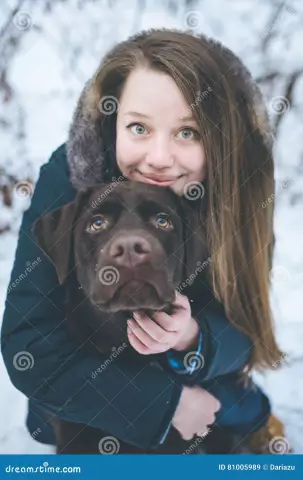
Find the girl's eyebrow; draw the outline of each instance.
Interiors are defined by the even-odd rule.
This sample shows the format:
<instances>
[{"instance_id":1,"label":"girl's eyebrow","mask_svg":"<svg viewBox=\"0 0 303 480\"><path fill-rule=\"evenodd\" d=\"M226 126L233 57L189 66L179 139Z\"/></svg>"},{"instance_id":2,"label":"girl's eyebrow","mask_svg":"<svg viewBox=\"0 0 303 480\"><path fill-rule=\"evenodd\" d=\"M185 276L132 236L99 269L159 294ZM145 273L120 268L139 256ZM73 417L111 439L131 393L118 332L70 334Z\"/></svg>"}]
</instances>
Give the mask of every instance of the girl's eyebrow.
<instances>
[{"instance_id":1,"label":"girl's eyebrow","mask_svg":"<svg viewBox=\"0 0 303 480\"><path fill-rule=\"evenodd\" d=\"M126 112L125 115L140 116L138 117L147 118L152 118L147 115L143 114L139 112L129 111L130 112Z\"/></svg>"},{"instance_id":2,"label":"girl's eyebrow","mask_svg":"<svg viewBox=\"0 0 303 480\"><path fill-rule=\"evenodd\" d=\"M179 121L183 121L181 122L187 121L191 121L196 122L196 119L190 114L191 115L186 115L179 118Z\"/></svg>"},{"instance_id":3,"label":"girl's eyebrow","mask_svg":"<svg viewBox=\"0 0 303 480\"><path fill-rule=\"evenodd\" d=\"M191 115L184 116L180 117L176 120L180 123L183 122L188 122L188 121L192 122L196 122L196 119ZM148 119L152 118L149 116L139 112L129 111L130 112L125 112L125 115L136 116Z\"/></svg>"}]
</instances>

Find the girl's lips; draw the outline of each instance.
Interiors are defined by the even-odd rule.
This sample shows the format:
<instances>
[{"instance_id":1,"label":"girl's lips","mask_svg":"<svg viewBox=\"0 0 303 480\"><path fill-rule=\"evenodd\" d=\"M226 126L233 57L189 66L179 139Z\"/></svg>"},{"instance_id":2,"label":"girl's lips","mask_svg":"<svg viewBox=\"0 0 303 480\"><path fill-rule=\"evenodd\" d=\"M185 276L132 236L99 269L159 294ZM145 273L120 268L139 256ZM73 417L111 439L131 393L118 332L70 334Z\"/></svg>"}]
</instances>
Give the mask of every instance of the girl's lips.
<instances>
[{"instance_id":1,"label":"girl's lips","mask_svg":"<svg viewBox=\"0 0 303 480\"><path fill-rule=\"evenodd\" d=\"M168 186L170 186L175 183L175 180L162 182L157 181L150 179L147 177L143 176L144 178L144 182L147 183L155 185Z\"/></svg>"},{"instance_id":2,"label":"girl's lips","mask_svg":"<svg viewBox=\"0 0 303 480\"><path fill-rule=\"evenodd\" d=\"M173 179L163 181L150 178L141 173L142 172L137 171L144 179L145 183L154 184L154 185L169 186L173 185L177 180L183 176L184 175L181 175Z\"/></svg>"}]
</instances>

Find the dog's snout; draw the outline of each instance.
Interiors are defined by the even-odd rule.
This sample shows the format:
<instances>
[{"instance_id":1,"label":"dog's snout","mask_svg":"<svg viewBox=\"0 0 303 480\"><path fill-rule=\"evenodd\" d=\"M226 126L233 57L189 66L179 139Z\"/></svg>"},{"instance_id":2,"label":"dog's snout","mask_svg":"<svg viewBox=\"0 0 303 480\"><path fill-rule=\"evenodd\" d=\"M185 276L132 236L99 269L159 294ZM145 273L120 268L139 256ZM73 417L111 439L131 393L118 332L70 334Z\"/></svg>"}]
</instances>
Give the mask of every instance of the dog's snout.
<instances>
[{"instance_id":1,"label":"dog's snout","mask_svg":"<svg viewBox=\"0 0 303 480\"><path fill-rule=\"evenodd\" d=\"M151 246L150 242L146 239L142 237L133 235L134 236L121 237L114 240L111 245L109 251L110 257L114 259L116 263L120 265L127 266L135 266L142 263L147 262L151 254Z\"/></svg>"}]
</instances>

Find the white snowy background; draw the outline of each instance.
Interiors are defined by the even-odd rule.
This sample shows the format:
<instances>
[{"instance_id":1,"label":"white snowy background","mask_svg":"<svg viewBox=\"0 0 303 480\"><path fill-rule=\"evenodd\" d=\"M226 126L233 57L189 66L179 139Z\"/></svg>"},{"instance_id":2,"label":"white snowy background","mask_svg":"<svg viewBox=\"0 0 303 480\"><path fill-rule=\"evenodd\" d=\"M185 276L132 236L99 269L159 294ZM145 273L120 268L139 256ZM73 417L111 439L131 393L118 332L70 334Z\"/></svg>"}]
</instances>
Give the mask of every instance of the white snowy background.
<instances>
[{"instance_id":1,"label":"white snowy background","mask_svg":"<svg viewBox=\"0 0 303 480\"><path fill-rule=\"evenodd\" d=\"M16 247L17 235L23 212L29 206L30 196L22 194L23 190L17 188L18 182L30 182L34 186L41 165L47 161L53 150L66 140L67 131L78 96L85 82L95 70L103 54L114 44L143 29L153 27L182 28L205 33L223 42L243 59L262 88L267 102L272 122L276 129L275 151L276 171L276 204L275 229L277 242L273 273L272 305L280 347L288 354L281 369L254 377L269 395L274 411L285 423L288 436L296 452L303 454L303 388L301 384L303 376L303 179L303 58L303 1L297 0L288 2L255 0L202 0L198 1L152 0L84 0L20 1L4 0L0 6L0 199L0 319L3 312L5 298ZM54 448L40 444L29 435L25 427L26 399L10 382L1 357L0 362L1 387L0 406L0 453L54 453Z\"/></svg>"}]
</instances>

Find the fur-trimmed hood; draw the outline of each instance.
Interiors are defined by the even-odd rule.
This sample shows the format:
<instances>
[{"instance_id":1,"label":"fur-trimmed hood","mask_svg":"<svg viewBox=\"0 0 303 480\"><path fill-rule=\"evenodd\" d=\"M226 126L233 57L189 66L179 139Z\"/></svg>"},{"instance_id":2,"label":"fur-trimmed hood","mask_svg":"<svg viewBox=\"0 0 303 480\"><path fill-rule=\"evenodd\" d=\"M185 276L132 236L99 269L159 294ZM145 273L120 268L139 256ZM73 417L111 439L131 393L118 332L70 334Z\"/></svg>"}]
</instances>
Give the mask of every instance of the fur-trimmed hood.
<instances>
[{"instance_id":1,"label":"fur-trimmed hood","mask_svg":"<svg viewBox=\"0 0 303 480\"><path fill-rule=\"evenodd\" d=\"M98 87L94 81L98 72L86 83L77 103L70 128L66 145L67 157L71 181L74 187L79 190L86 186L100 182L109 182L113 181L122 174L116 163L115 156L115 138L109 138L101 129L102 116L109 114L110 109L117 109L115 97L102 97L103 106L100 105L101 92L97 92ZM271 146L272 136L267 113L263 98L257 85L250 73L239 58L219 42L212 40L208 40L210 48L220 52L230 64L237 85L241 84L241 90L244 90L250 110L253 124L259 129L267 145ZM104 105L104 100L108 105Z\"/></svg>"},{"instance_id":2,"label":"fur-trimmed hood","mask_svg":"<svg viewBox=\"0 0 303 480\"><path fill-rule=\"evenodd\" d=\"M98 96L93 83L94 77L85 84L80 96L78 102L69 131L68 139L66 145L67 160L70 173L70 180L74 187L78 190L97 183L114 181L121 173L115 161L115 142L109 138L103 138L101 127L101 113L98 102ZM110 157L114 160L107 164L105 159Z\"/></svg>"}]
</instances>

